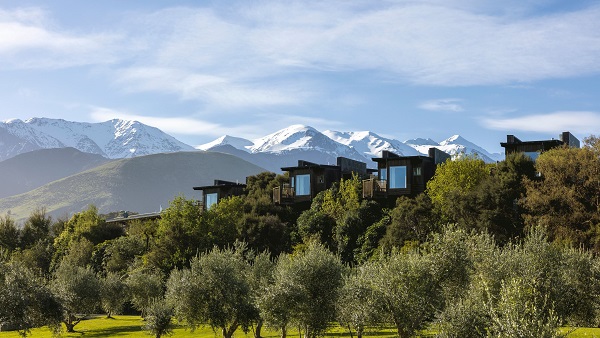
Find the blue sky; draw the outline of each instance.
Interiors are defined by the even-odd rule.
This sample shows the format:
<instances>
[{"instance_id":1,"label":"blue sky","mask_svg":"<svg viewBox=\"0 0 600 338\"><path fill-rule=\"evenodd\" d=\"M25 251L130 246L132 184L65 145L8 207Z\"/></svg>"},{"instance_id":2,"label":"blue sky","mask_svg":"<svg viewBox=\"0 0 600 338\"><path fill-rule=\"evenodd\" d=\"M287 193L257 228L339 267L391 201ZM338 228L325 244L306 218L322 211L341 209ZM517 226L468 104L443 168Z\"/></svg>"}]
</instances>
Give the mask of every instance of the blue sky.
<instances>
[{"instance_id":1,"label":"blue sky","mask_svg":"<svg viewBox=\"0 0 600 338\"><path fill-rule=\"evenodd\" d=\"M349 131L369 130L401 140L425 136L440 141L456 133L493 152L501 152L499 144L510 133L524 140L549 139L568 129L579 138L600 133L600 4L596 1L511 0L345 1L70 1L0 0L0 119L47 117L94 123L114 118L133 119L161 128L186 143L197 146L224 134L250 138L259 137L293 124L306 124L316 128Z\"/></svg>"}]
</instances>

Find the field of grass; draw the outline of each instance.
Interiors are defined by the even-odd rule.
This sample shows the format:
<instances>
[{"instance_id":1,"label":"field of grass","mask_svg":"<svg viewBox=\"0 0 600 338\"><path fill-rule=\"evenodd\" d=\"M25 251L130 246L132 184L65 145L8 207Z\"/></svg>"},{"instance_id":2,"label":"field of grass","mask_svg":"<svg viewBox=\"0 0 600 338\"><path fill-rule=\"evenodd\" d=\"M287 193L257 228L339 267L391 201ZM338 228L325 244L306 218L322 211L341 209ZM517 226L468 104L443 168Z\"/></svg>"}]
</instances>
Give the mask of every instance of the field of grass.
<instances>
[{"instance_id":1,"label":"field of grass","mask_svg":"<svg viewBox=\"0 0 600 338\"><path fill-rule=\"evenodd\" d=\"M100 317L83 321L75 327L76 333L64 333L61 337L97 338L102 337L108 337L131 338L135 337L146 338L151 336L141 329L143 322L139 316L115 316L115 319L108 319ZM205 338L217 338L221 337L220 333L215 333L208 327L202 327L193 332L182 327L177 327L174 331L173 337L192 338L190 337ZM600 328L580 328L569 334L569 338L584 338L600 337ZM394 329L381 329L370 332L365 336L383 338L396 336ZM326 333L326 337L350 337L348 331L340 327L334 327ZM52 333L46 328L32 330L30 336L36 338L52 338ZM262 336L266 338L278 338L280 333L267 329L263 329ZM17 332L0 332L0 338L20 338ZM240 329L233 335L237 338L253 338L253 333L244 334ZM297 329L288 331L288 338L299 338ZM433 337L433 333L424 333L420 338Z\"/></svg>"}]
</instances>

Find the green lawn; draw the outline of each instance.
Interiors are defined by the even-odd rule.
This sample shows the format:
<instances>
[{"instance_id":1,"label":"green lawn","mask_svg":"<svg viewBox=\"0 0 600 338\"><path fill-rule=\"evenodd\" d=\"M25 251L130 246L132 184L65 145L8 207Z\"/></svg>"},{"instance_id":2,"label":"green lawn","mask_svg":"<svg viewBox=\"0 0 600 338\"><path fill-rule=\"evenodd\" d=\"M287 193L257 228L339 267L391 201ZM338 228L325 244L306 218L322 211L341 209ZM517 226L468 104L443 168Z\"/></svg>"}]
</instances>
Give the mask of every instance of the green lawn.
<instances>
[{"instance_id":1,"label":"green lawn","mask_svg":"<svg viewBox=\"0 0 600 338\"><path fill-rule=\"evenodd\" d=\"M141 329L143 322L139 316L115 316L115 319L108 319L100 317L83 321L76 326L76 333L67 334L63 334L62 337L75 337L84 338L107 337L117 337L121 338L134 337L151 337ZM220 333L216 333L207 327L200 328L193 332L180 327L175 329L173 337L192 337L211 338L220 337ZM569 338L600 337L600 328L582 328L576 330L569 335ZM368 336L383 338L396 336L394 329L381 329L369 333ZM30 337L38 338L53 338L49 329L32 329ZM350 337L348 331L336 326L329 331L326 337ZM266 338L278 338L280 333L266 329L262 331L262 336ZM0 338L19 338L18 332L0 332ZM252 332L245 334L241 331L236 332L235 337L240 338L253 338ZM291 330L288 334L288 338L300 338L297 331ZM431 337L434 335L425 333L422 337Z\"/></svg>"}]
</instances>

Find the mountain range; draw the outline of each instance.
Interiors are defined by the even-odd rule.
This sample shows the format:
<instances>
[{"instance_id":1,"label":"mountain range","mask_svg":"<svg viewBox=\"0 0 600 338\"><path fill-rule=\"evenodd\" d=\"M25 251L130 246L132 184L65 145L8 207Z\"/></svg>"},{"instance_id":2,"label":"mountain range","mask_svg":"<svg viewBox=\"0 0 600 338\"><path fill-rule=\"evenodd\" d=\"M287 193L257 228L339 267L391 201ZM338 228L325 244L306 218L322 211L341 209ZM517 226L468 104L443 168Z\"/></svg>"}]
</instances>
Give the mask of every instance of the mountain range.
<instances>
[{"instance_id":1,"label":"mountain range","mask_svg":"<svg viewBox=\"0 0 600 338\"><path fill-rule=\"evenodd\" d=\"M490 163L502 160L504 155L496 153L491 153L458 135L454 135L439 143L430 139L423 138L408 140L404 142L380 136L373 132L368 131L356 132L344 132L328 130L321 132L309 126L301 125L293 125L253 141L238 137L226 135L206 144L196 147L200 150L225 152L239 157L278 173L282 167L295 165L297 159L301 159L324 164L335 163L338 156L346 157L366 162L368 166L373 167L374 163L371 159L375 157L379 157L384 150L392 152L402 156L411 156L426 155L429 148L435 147L450 154L454 158L465 155L475 155L486 162Z\"/></svg>"},{"instance_id":2,"label":"mountain range","mask_svg":"<svg viewBox=\"0 0 600 338\"><path fill-rule=\"evenodd\" d=\"M405 156L426 155L429 148L436 147L456 157L475 154L488 163L503 159L502 154L493 154L457 135L438 143L428 138L411 139L403 142L381 136L369 131L355 132L326 131L321 132L309 126L294 125L254 140L227 135L195 148L180 141L156 128L135 121L113 120L100 123L86 123L44 118L33 118L25 121L15 120L0 122L0 215L10 212L21 219L29 214L33 208L45 206L52 215L67 214L79 211L91 204L95 204L101 212L124 210L139 212L155 211L179 194L191 193L191 186L210 185L214 179L242 181L248 176L267 170L279 173L282 167L296 166L299 159L322 164L334 164L339 155L365 162L374 168L373 157L379 157L384 150Z\"/></svg>"},{"instance_id":3,"label":"mountain range","mask_svg":"<svg viewBox=\"0 0 600 338\"><path fill-rule=\"evenodd\" d=\"M25 121L15 119L0 123L0 161L13 157L19 154L35 150L44 149L72 147L86 153L97 154L110 159L123 158L166 152L187 151L195 149L156 128L134 121L130 121L115 119L100 123L73 122L60 119L38 118L32 118Z\"/></svg>"}]
</instances>

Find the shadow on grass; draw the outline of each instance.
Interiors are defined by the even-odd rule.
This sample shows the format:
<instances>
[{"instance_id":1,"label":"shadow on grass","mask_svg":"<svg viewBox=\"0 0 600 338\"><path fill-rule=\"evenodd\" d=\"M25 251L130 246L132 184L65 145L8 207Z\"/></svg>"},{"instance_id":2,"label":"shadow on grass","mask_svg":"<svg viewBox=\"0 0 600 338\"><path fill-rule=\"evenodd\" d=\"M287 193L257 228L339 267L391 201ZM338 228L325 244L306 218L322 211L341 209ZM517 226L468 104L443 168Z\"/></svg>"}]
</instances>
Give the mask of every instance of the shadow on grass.
<instances>
[{"instance_id":1,"label":"shadow on grass","mask_svg":"<svg viewBox=\"0 0 600 338\"><path fill-rule=\"evenodd\" d=\"M127 335L133 332L141 332L142 323L138 325L132 324L128 325L122 325L112 326L108 328L89 330L91 331L79 331L75 332L83 337L117 337L123 335Z\"/></svg>"}]
</instances>

